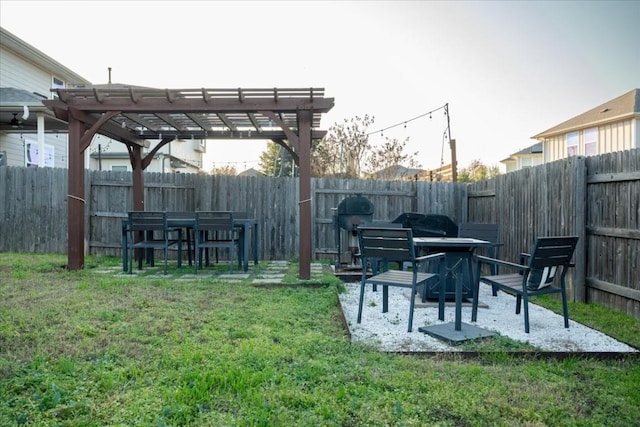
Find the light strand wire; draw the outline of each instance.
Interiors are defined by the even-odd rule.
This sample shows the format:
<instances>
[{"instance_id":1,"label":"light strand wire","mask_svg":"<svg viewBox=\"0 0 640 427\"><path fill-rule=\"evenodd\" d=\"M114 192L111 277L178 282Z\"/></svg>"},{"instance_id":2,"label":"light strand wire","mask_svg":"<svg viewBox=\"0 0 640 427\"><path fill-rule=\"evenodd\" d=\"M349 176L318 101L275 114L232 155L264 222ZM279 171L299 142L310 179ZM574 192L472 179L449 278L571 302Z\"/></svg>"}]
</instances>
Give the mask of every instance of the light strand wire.
<instances>
[{"instance_id":1,"label":"light strand wire","mask_svg":"<svg viewBox=\"0 0 640 427\"><path fill-rule=\"evenodd\" d=\"M447 115L447 104L442 106L435 109L422 114L415 117L381 129L365 134L365 136L372 135L378 133L382 133L387 130L406 124L431 114L444 109Z\"/></svg>"}]
</instances>

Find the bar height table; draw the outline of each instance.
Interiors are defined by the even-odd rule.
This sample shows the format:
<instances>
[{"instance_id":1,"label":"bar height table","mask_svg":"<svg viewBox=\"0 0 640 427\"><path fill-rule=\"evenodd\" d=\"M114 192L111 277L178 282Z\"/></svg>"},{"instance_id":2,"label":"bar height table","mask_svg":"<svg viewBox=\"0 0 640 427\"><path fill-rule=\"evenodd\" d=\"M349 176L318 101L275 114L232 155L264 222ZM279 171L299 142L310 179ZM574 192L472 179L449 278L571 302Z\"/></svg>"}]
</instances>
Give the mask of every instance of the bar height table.
<instances>
[{"instance_id":1,"label":"bar height table","mask_svg":"<svg viewBox=\"0 0 640 427\"><path fill-rule=\"evenodd\" d=\"M446 237L414 237L415 246L431 251L438 251L446 253L445 265L449 264L449 260L456 259L465 264L468 270L468 275L473 292L473 299L478 298L477 292L478 290L473 267L473 253L476 248L492 246L492 242L470 238ZM452 343L456 343L468 340L496 335L493 332L462 322L462 280L455 280L455 322L428 326L419 328L419 331ZM440 283L441 305L442 303L445 283ZM472 321L476 322L477 312L472 309ZM441 316L444 308L439 307ZM453 268L457 268L457 263L454 263Z\"/></svg>"},{"instance_id":2,"label":"bar height table","mask_svg":"<svg viewBox=\"0 0 640 427\"><path fill-rule=\"evenodd\" d=\"M259 257L258 250L258 223L257 219L249 218L242 214L239 214L237 219L234 215L234 226L240 230L240 249L242 252L242 268L244 272L248 271L249 254L250 248L253 252L254 265L257 265ZM169 228L186 228L187 240L189 239L189 234L195 225L195 212L168 212L167 224ZM128 246L128 219L123 217L122 224L122 251L123 271L128 271L128 258L126 255L126 249ZM181 263L181 253L178 262ZM191 249L188 246L189 255Z\"/></svg>"}]
</instances>

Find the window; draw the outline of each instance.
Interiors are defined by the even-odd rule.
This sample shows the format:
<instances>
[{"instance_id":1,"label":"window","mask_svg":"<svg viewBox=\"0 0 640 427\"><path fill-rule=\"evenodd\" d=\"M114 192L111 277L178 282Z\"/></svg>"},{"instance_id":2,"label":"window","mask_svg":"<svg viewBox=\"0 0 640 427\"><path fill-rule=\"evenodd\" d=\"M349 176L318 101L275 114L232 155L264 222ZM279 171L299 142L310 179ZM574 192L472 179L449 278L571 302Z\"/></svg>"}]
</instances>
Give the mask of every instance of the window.
<instances>
[{"instance_id":1,"label":"window","mask_svg":"<svg viewBox=\"0 0 640 427\"><path fill-rule=\"evenodd\" d=\"M568 134L567 134L566 138L567 148L567 156L571 157L572 156L577 156L579 153L579 133L577 132L573 132Z\"/></svg>"},{"instance_id":2,"label":"window","mask_svg":"<svg viewBox=\"0 0 640 427\"><path fill-rule=\"evenodd\" d=\"M26 141L25 146L25 165L28 167L39 167L39 147L36 141ZM55 150L53 146L45 144L44 147L44 164L41 166L48 167L54 167L55 163Z\"/></svg>"},{"instance_id":3,"label":"window","mask_svg":"<svg viewBox=\"0 0 640 427\"><path fill-rule=\"evenodd\" d=\"M64 89L65 85L64 81L54 76L52 78L52 89ZM58 95L54 92L52 92L52 98L56 99Z\"/></svg>"},{"instance_id":4,"label":"window","mask_svg":"<svg viewBox=\"0 0 640 427\"><path fill-rule=\"evenodd\" d=\"M532 158L528 157L524 157L520 159L520 168L522 169L526 168L534 166L533 165L533 163Z\"/></svg>"},{"instance_id":5,"label":"window","mask_svg":"<svg viewBox=\"0 0 640 427\"><path fill-rule=\"evenodd\" d=\"M591 156L597 154L598 136L598 128L591 128L583 130L584 144L584 152L586 156Z\"/></svg>"},{"instance_id":6,"label":"window","mask_svg":"<svg viewBox=\"0 0 640 427\"><path fill-rule=\"evenodd\" d=\"M126 172L128 170L127 167L128 166L117 165L113 165L111 168L112 171L122 172Z\"/></svg>"}]
</instances>

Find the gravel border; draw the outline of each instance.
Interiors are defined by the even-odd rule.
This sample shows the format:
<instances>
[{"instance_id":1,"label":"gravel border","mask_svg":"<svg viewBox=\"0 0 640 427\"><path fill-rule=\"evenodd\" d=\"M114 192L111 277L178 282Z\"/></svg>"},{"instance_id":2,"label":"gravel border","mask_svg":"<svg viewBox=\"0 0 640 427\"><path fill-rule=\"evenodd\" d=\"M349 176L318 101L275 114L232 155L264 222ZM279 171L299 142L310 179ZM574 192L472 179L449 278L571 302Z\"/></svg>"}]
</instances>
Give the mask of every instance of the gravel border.
<instances>
[{"instance_id":1,"label":"gravel border","mask_svg":"<svg viewBox=\"0 0 640 427\"><path fill-rule=\"evenodd\" d=\"M345 283L345 292L339 294L339 299L345 320L350 333L352 343L365 343L373 346L381 351L394 352L463 352L460 346L451 345L445 342L418 331L419 326L435 325L454 321L455 311L454 306L446 305L444 322L437 320L437 304L422 304L418 297L414 313L413 332L407 332L410 290L402 288L389 288L389 311L382 314L381 289L374 293L367 285L361 324L356 323L360 283ZM493 297L489 286L481 285L479 297L480 304L476 326L497 332L501 335L523 342L527 342L544 352L565 353L638 353L639 350L616 340L602 333L571 320L569 329L565 329L562 316L540 306L529 303L530 333L525 334L523 315L515 315L515 297L500 291L497 296ZM467 303L462 309L462 322L471 323L471 307Z\"/></svg>"}]
</instances>

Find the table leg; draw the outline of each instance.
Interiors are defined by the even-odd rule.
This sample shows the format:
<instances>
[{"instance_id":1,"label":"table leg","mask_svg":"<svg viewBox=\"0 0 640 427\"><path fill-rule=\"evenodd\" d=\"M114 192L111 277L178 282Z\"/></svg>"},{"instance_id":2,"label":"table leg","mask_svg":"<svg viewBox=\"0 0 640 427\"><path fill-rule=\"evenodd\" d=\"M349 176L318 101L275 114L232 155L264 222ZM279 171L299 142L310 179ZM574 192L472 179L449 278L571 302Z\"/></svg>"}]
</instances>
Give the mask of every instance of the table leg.
<instances>
[{"instance_id":1,"label":"table leg","mask_svg":"<svg viewBox=\"0 0 640 427\"><path fill-rule=\"evenodd\" d=\"M456 280L455 291L455 322L428 326L419 328L419 331L440 339L443 339L451 343L457 343L469 340L492 336L496 333L468 324L462 322L462 280ZM457 252L455 256L462 258L466 258L469 275L472 285L474 279L472 264L472 252L464 253ZM442 298L443 293L441 288L440 298ZM474 292L474 298L477 298L475 291Z\"/></svg>"},{"instance_id":2,"label":"table leg","mask_svg":"<svg viewBox=\"0 0 640 427\"><path fill-rule=\"evenodd\" d=\"M455 330L460 332L461 328L462 308L462 280L455 280Z\"/></svg>"},{"instance_id":3,"label":"table leg","mask_svg":"<svg viewBox=\"0 0 640 427\"><path fill-rule=\"evenodd\" d=\"M248 270L249 253L250 243L250 226L245 224L243 228L244 228L244 234L245 232L244 241L243 263L243 269L246 273Z\"/></svg>"},{"instance_id":4,"label":"table leg","mask_svg":"<svg viewBox=\"0 0 640 427\"><path fill-rule=\"evenodd\" d=\"M258 265L258 258L259 260L258 253L258 225L256 222L253 226L253 235L252 233L253 245L254 265Z\"/></svg>"},{"instance_id":5,"label":"table leg","mask_svg":"<svg viewBox=\"0 0 640 427\"><path fill-rule=\"evenodd\" d=\"M123 220L122 227L122 254L123 270L124 272L128 272L128 237L127 239L128 231L128 227L124 221Z\"/></svg>"}]
</instances>

